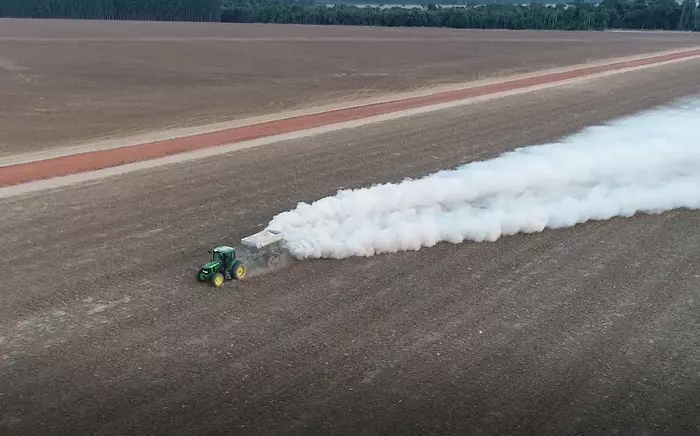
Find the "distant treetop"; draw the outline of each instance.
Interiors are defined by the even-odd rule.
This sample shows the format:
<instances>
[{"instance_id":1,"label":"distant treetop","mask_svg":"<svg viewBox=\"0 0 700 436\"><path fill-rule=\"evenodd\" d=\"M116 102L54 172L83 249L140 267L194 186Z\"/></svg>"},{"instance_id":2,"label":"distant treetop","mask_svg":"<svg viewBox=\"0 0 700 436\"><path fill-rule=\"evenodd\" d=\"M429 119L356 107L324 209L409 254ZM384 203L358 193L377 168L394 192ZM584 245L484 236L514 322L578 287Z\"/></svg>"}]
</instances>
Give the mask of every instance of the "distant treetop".
<instances>
[{"instance_id":1,"label":"distant treetop","mask_svg":"<svg viewBox=\"0 0 700 436\"><path fill-rule=\"evenodd\" d=\"M269 23L409 27L439 27L493 29L582 30L625 29L700 31L700 11L696 0L577 0L565 4L558 0L535 0L525 3L514 0L439 0L428 3L418 1L371 3L359 0L329 0L325 3L308 0L46 0L1 0L0 5L0 17L178 21L215 21L245 23Z\"/></svg>"}]
</instances>

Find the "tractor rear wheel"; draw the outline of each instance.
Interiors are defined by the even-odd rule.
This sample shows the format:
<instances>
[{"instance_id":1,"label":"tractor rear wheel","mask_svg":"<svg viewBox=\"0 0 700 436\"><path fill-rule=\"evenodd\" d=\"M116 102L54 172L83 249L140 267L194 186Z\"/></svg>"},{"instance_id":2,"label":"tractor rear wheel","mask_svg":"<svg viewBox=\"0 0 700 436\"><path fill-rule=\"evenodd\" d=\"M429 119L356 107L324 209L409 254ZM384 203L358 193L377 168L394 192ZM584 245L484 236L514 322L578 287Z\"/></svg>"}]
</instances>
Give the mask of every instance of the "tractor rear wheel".
<instances>
[{"instance_id":1,"label":"tractor rear wheel","mask_svg":"<svg viewBox=\"0 0 700 436\"><path fill-rule=\"evenodd\" d=\"M224 282L224 278L223 274L219 273L216 273L212 278L212 285L215 287L220 287L222 286Z\"/></svg>"},{"instance_id":2,"label":"tractor rear wheel","mask_svg":"<svg viewBox=\"0 0 700 436\"><path fill-rule=\"evenodd\" d=\"M244 279L247 273L247 268L245 264L238 262L234 267L233 274L235 279L239 280Z\"/></svg>"}]
</instances>

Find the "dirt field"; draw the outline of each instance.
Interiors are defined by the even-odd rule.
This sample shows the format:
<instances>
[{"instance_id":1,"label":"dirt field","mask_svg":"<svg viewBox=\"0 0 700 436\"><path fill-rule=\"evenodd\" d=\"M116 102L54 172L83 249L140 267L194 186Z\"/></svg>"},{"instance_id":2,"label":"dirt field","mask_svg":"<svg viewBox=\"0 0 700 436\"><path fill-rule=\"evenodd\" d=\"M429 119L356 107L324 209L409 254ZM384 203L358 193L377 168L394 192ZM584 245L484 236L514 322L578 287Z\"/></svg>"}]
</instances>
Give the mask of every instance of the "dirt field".
<instances>
[{"instance_id":1,"label":"dirt field","mask_svg":"<svg viewBox=\"0 0 700 436\"><path fill-rule=\"evenodd\" d=\"M229 153L236 150L281 141L283 136L289 139L340 129L360 126L430 111L442 104L441 109L521 93L598 77L608 77L612 74L687 60L700 58L700 48L690 50L684 49L634 57L615 58L588 64L584 67L566 67L504 78L475 82L467 88L463 82L457 89L447 90L448 85L440 87L444 92L439 92L434 88L418 92L422 96L407 97L407 93L395 94L392 101L359 102L353 107L331 109L319 107L304 115L292 116L291 112L269 116L274 118L267 122L255 122L250 118L238 121L238 127L231 127L234 122L191 128L200 132L182 133L183 129L153 132L140 138L132 137L65 148L57 148L0 159L0 165L10 165L0 173L0 197L25 193L46 183L55 188L60 179L60 185L71 184L64 176L81 177L85 180L105 176L102 170L127 171L162 165L164 159L191 160L205 156L190 153L194 150L211 155ZM42 181L21 186L16 185L32 181Z\"/></svg>"},{"instance_id":2,"label":"dirt field","mask_svg":"<svg viewBox=\"0 0 700 436\"><path fill-rule=\"evenodd\" d=\"M78 141L108 138L160 129L210 123L405 90L444 83L464 81L590 61L596 59L698 45L698 36L667 33L591 33L479 31L467 30L362 28L173 23L72 22L62 21L0 20L0 156L74 144Z\"/></svg>"},{"instance_id":3,"label":"dirt field","mask_svg":"<svg viewBox=\"0 0 700 436\"><path fill-rule=\"evenodd\" d=\"M3 435L128 434L365 434L593 435L616 434L695 434L700 426L697 374L699 346L700 213L678 212L585 224L569 229L506 237L494 243L442 244L431 249L365 259L301 262L274 274L218 290L194 284L194 273L214 244L234 241L259 229L276 213L335 192L338 187L355 187L421 175L522 145L540 143L579 129L700 91L700 61L690 61L607 78L279 144L92 182L85 186L0 200L0 374L0 431Z\"/></svg>"}]
</instances>

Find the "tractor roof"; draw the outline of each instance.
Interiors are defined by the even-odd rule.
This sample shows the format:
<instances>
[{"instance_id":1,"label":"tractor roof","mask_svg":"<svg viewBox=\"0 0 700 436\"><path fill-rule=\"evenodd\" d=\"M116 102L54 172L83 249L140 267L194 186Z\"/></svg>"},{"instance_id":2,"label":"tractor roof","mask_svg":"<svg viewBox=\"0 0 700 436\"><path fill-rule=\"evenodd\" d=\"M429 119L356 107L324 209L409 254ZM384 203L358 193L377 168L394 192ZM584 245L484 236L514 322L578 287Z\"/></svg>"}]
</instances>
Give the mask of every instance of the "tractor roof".
<instances>
[{"instance_id":1,"label":"tractor roof","mask_svg":"<svg viewBox=\"0 0 700 436\"><path fill-rule=\"evenodd\" d=\"M235 251L234 247L223 245L214 248L214 251L219 252L230 252Z\"/></svg>"}]
</instances>

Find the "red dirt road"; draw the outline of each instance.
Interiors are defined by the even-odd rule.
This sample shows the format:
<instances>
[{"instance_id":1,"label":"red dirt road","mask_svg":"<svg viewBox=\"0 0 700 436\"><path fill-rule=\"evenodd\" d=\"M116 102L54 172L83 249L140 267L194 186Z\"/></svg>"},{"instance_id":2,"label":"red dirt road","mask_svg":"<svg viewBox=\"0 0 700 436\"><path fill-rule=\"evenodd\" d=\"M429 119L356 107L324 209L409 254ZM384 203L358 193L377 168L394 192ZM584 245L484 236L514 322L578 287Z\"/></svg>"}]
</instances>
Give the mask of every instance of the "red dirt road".
<instances>
[{"instance_id":1,"label":"red dirt road","mask_svg":"<svg viewBox=\"0 0 700 436\"><path fill-rule=\"evenodd\" d=\"M0 168L0 188L32 181L102 169L180 153L287 133L432 105L504 92L629 68L655 64L668 61L699 56L700 49L696 49L669 54L659 55L631 61L624 61L519 79L459 90L441 92L430 95L330 111L322 113L305 115L184 137L112 149L81 153L32 162L13 165Z\"/></svg>"}]
</instances>

